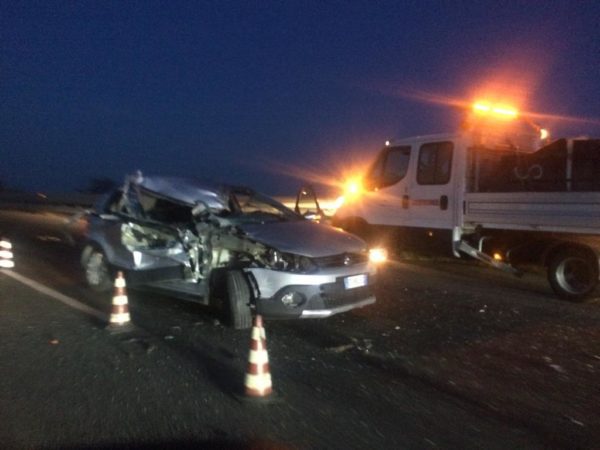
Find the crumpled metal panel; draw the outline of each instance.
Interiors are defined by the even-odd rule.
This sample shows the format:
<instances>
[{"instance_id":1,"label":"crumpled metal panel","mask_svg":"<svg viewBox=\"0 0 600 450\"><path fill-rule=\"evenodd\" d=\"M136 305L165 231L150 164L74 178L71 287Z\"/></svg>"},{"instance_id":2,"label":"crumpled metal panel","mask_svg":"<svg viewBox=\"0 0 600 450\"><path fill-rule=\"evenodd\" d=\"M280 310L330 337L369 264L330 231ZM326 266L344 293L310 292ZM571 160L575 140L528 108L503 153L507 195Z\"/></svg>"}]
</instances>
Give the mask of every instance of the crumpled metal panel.
<instances>
[{"instance_id":1,"label":"crumpled metal panel","mask_svg":"<svg viewBox=\"0 0 600 450\"><path fill-rule=\"evenodd\" d=\"M237 225L249 238L273 247L280 251L310 257L319 257L335 255L343 253L358 253L368 251L365 242L353 235L339 229L311 222L307 220L300 220L291 222L281 222L258 224L243 224Z\"/></svg>"},{"instance_id":2,"label":"crumpled metal panel","mask_svg":"<svg viewBox=\"0 0 600 450\"><path fill-rule=\"evenodd\" d=\"M200 201L206 203L209 208L219 210L227 209L228 199L228 195L226 187L221 185L204 182L191 178L156 176L147 176L143 175L131 180L133 183L141 188L167 198L188 204L192 206Z\"/></svg>"}]
</instances>

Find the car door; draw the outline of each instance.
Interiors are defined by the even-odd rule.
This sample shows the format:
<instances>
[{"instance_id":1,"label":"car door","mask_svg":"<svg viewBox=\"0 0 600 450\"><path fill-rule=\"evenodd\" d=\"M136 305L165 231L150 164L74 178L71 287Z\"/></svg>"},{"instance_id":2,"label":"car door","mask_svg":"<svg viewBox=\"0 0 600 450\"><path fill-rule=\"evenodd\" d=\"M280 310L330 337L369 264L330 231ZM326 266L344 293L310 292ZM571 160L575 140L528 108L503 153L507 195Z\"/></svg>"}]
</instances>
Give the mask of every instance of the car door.
<instances>
[{"instance_id":1,"label":"car door","mask_svg":"<svg viewBox=\"0 0 600 450\"><path fill-rule=\"evenodd\" d=\"M168 200L157 198L150 194L134 190L127 190L110 198L98 215L99 222L95 233L103 242L108 259L113 265L136 271L146 271L165 268L175 268L187 262L188 256L183 247L177 228L171 224L169 218L180 214ZM167 278L173 277L172 273Z\"/></svg>"},{"instance_id":2,"label":"car door","mask_svg":"<svg viewBox=\"0 0 600 450\"><path fill-rule=\"evenodd\" d=\"M416 169L412 171L406 192L406 207L410 212L409 226L413 227L439 229L452 229L454 222L454 212L456 199L454 186L456 178L453 173L454 151L454 143L450 141L443 141L439 142L425 142L419 146L416 156Z\"/></svg>"}]
</instances>

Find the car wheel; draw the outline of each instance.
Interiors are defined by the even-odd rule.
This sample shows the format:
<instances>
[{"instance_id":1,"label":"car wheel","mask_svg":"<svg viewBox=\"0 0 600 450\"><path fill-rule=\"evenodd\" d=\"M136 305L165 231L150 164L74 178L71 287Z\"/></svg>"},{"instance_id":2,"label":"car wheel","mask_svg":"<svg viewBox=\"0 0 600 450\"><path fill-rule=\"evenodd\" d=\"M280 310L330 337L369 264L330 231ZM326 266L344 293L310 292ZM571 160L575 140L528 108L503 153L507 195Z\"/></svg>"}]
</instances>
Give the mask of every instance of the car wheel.
<instances>
[{"instance_id":1,"label":"car wheel","mask_svg":"<svg viewBox=\"0 0 600 450\"><path fill-rule=\"evenodd\" d=\"M227 299L230 324L236 329L246 329L251 327L252 323L252 316L250 307L251 295L250 287L247 279L243 272L239 270L232 270L227 273Z\"/></svg>"},{"instance_id":2,"label":"car wheel","mask_svg":"<svg viewBox=\"0 0 600 450\"><path fill-rule=\"evenodd\" d=\"M580 301L591 296L598 283L599 272L597 259L593 254L574 248L569 248L559 252L552 257L548 266L548 279L552 288L560 298L571 301Z\"/></svg>"},{"instance_id":3,"label":"car wheel","mask_svg":"<svg viewBox=\"0 0 600 450\"><path fill-rule=\"evenodd\" d=\"M100 250L95 248L87 248L83 253L88 255L83 260L83 264L86 283L91 289L97 292L107 292L113 287L112 271L104 253Z\"/></svg>"}]
</instances>

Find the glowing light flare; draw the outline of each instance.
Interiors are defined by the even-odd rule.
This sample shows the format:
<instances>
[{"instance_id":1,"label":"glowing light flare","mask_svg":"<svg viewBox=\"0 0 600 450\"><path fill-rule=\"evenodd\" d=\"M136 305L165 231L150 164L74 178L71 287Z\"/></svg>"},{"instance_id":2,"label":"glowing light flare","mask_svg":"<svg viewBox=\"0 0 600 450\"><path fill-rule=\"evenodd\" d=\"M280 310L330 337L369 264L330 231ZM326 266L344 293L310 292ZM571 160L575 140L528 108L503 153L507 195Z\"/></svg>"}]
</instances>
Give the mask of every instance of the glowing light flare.
<instances>
[{"instance_id":1,"label":"glowing light flare","mask_svg":"<svg viewBox=\"0 0 600 450\"><path fill-rule=\"evenodd\" d=\"M488 112L491 110L491 106L483 103L478 103L478 102L473 104L473 110L477 112Z\"/></svg>"},{"instance_id":2,"label":"glowing light flare","mask_svg":"<svg viewBox=\"0 0 600 450\"><path fill-rule=\"evenodd\" d=\"M514 75L508 74L505 78L511 81L503 82L489 83L472 94L471 98L485 98L489 96L493 96L499 92L503 92L503 101L511 104L520 105L526 104L527 94L530 90L529 86L535 84L532 79L528 83L524 83L521 76L521 83L517 83L515 88ZM452 107L462 110L466 110L473 109L476 113L473 103L466 101L463 97L453 96L427 91L411 89L400 89L395 88L386 94L394 97L407 98L421 102ZM550 120L564 122L584 123L600 125L600 118L590 117L580 117L563 115L532 111L517 111L517 116L525 116L537 120ZM480 114L485 111L479 111ZM518 73L522 76L522 72Z\"/></svg>"},{"instance_id":3,"label":"glowing light flare","mask_svg":"<svg viewBox=\"0 0 600 450\"><path fill-rule=\"evenodd\" d=\"M383 248L372 248L370 249L369 250L369 258L370 262L377 264L381 264L387 261L388 257L388 254L387 249Z\"/></svg>"},{"instance_id":4,"label":"glowing light flare","mask_svg":"<svg viewBox=\"0 0 600 450\"><path fill-rule=\"evenodd\" d=\"M477 114L484 115L492 114L501 118L510 119L514 119L518 117L518 111L514 108L504 105L493 105L489 103L485 102L475 102L472 107L473 111Z\"/></svg>"},{"instance_id":5,"label":"glowing light flare","mask_svg":"<svg viewBox=\"0 0 600 450\"><path fill-rule=\"evenodd\" d=\"M336 210L343 206L343 205L345 201L345 197L343 195L338 197L337 197L335 201L334 200L333 208Z\"/></svg>"},{"instance_id":6,"label":"glowing light flare","mask_svg":"<svg viewBox=\"0 0 600 450\"><path fill-rule=\"evenodd\" d=\"M493 255L493 259L497 261L502 261L503 259L502 255L498 252L495 252Z\"/></svg>"},{"instance_id":7,"label":"glowing light flare","mask_svg":"<svg viewBox=\"0 0 600 450\"><path fill-rule=\"evenodd\" d=\"M503 116L506 116L511 118L515 118L519 115L516 109L505 107L495 107L491 109L493 113Z\"/></svg>"},{"instance_id":8,"label":"glowing light flare","mask_svg":"<svg viewBox=\"0 0 600 450\"><path fill-rule=\"evenodd\" d=\"M363 190L362 183L360 179L351 179L346 182L345 187L345 194L351 197L355 197L359 195Z\"/></svg>"},{"instance_id":9,"label":"glowing light flare","mask_svg":"<svg viewBox=\"0 0 600 450\"><path fill-rule=\"evenodd\" d=\"M549 130L542 128L539 131L541 140L545 140L549 138Z\"/></svg>"}]
</instances>

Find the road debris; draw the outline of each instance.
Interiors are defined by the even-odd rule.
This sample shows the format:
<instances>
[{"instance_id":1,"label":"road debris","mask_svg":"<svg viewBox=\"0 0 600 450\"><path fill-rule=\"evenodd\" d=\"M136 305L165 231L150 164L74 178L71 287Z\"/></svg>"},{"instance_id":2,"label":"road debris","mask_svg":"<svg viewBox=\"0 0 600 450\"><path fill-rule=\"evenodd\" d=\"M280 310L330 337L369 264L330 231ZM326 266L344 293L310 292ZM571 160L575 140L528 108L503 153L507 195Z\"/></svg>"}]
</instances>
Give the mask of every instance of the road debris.
<instances>
[{"instance_id":1,"label":"road debris","mask_svg":"<svg viewBox=\"0 0 600 450\"><path fill-rule=\"evenodd\" d=\"M566 370L564 368L557 364L550 364L549 366L556 371L560 373L566 373Z\"/></svg>"},{"instance_id":2,"label":"road debris","mask_svg":"<svg viewBox=\"0 0 600 450\"><path fill-rule=\"evenodd\" d=\"M577 420L572 417L566 416L571 422L579 426L583 427L586 425L582 422Z\"/></svg>"},{"instance_id":3,"label":"road debris","mask_svg":"<svg viewBox=\"0 0 600 450\"><path fill-rule=\"evenodd\" d=\"M351 349L354 348L354 344L343 344L345 345L341 345L334 347L327 348L326 350L333 353L341 353Z\"/></svg>"}]
</instances>

